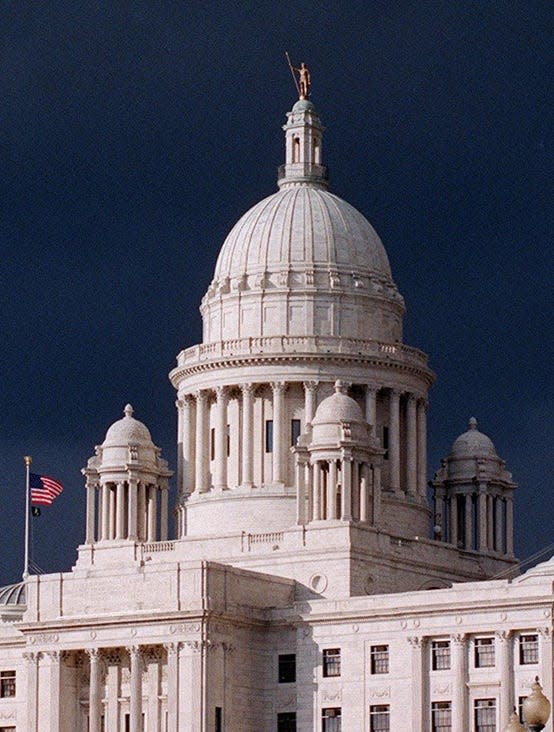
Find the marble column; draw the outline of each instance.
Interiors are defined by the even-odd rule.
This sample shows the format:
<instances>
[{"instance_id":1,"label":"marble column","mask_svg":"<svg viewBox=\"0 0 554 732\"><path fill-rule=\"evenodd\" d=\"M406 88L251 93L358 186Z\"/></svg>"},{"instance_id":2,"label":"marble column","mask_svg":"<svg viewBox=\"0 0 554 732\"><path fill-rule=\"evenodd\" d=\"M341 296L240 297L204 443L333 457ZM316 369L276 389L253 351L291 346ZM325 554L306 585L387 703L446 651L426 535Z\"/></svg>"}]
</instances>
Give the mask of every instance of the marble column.
<instances>
[{"instance_id":1,"label":"marble column","mask_svg":"<svg viewBox=\"0 0 554 732\"><path fill-rule=\"evenodd\" d=\"M514 553L513 542L513 500L510 495L506 500L506 524L505 528L506 546L506 554L512 557Z\"/></svg>"},{"instance_id":2,"label":"marble column","mask_svg":"<svg viewBox=\"0 0 554 732\"><path fill-rule=\"evenodd\" d=\"M150 485L147 489L148 498L147 519L148 517L147 526L147 542L155 542L157 539L157 495L158 491L156 485Z\"/></svg>"},{"instance_id":3,"label":"marble column","mask_svg":"<svg viewBox=\"0 0 554 732\"><path fill-rule=\"evenodd\" d=\"M331 460L329 463L329 469L327 477L327 519L337 519L336 510L336 500L337 478L337 464L336 460Z\"/></svg>"},{"instance_id":4,"label":"marble column","mask_svg":"<svg viewBox=\"0 0 554 732\"><path fill-rule=\"evenodd\" d=\"M377 418L376 413L376 402L378 387L372 384L367 384L365 392L365 418L369 425L371 425L373 429L373 435L376 436L376 422Z\"/></svg>"},{"instance_id":5,"label":"marble column","mask_svg":"<svg viewBox=\"0 0 554 732\"><path fill-rule=\"evenodd\" d=\"M426 500L427 496L427 426L426 422L427 418L427 407L425 399L420 399L417 404L417 491L420 497Z\"/></svg>"},{"instance_id":6,"label":"marble column","mask_svg":"<svg viewBox=\"0 0 554 732\"><path fill-rule=\"evenodd\" d=\"M306 523L306 460L304 456L297 455L295 468L296 470L296 474L295 478L297 493L297 509L296 514L297 524L302 525Z\"/></svg>"},{"instance_id":7,"label":"marble column","mask_svg":"<svg viewBox=\"0 0 554 732\"><path fill-rule=\"evenodd\" d=\"M351 497L351 512L353 520L358 521L360 520L360 464L358 460L353 460L352 465L352 474Z\"/></svg>"},{"instance_id":8,"label":"marble column","mask_svg":"<svg viewBox=\"0 0 554 732\"><path fill-rule=\"evenodd\" d=\"M408 495L415 497L418 485L417 460L417 424L416 399L413 394L409 394L407 398L406 409L406 487Z\"/></svg>"},{"instance_id":9,"label":"marble column","mask_svg":"<svg viewBox=\"0 0 554 732\"><path fill-rule=\"evenodd\" d=\"M365 462L360 465L360 495L359 516L360 522L369 522L369 483L368 479L369 467Z\"/></svg>"},{"instance_id":10,"label":"marble column","mask_svg":"<svg viewBox=\"0 0 554 732\"><path fill-rule=\"evenodd\" d=\"M321 520L321 498L320 494L321 474L321 469L318 460L313 465L313 520Z\"/></svg>"},{"instance_id":11,"label":"marble column","mask_svg":"<svg viewBox=\"0 0 554 732\"><path fill-rule=\"evenodd\" d=\"M93 483L87 482L86 491L87 495L86 512L86 533L85 544L93 544L95 541L95 505L97 486Z\"/></svg>"},{"instance_id":12,"label":"marble column","mask_svg":"<svg viewBox=\"0 0 554 732\"><path fill-rule=\"evenodd\" d=\"M409 637L408 641L411 648L411 666L412 708L414 712L412 732L427 732L426 717L426 713L428 705L427 698L427 676L424 672L424 658L425 642L423 638L419 637Z\"/></svg>"},{"instance_id":13,"label":"marble column","mask_svg":"<svg viewBox=\"0 0 554 732\"><path fill-rule=\"evenodd\" d=\"M193 433L193 421L194 399L192 395L186 394L183 398L177 401L178 411L179 446L178 467L179 472L178 479L179 490L185 494L189 494L193 489L193 476L191 473L193 458L193 445L192 441Z\"/></svg>"},{"instance_id":14,"label":"marble column","mask_svg":"<svg viewBox=\"0 0 554 732\"><path fill-rule=\"evenodd\" d=\"M305 423L307 424L311 423L315 414L316 406L316 399L318 382L312 381L303 382L305 397Z\"/></svg>"},{"instance_id":15,"label":"marble column","mask_svg":"<svg viewBox=\"0 0 554 732\"><path fill-rule=\"evenodd\" d=\"M125 483L122 481L118 481L116 488L116 539L120 540L126 538L125 533Z\"/></svg>"},{"instance_id":16,"label":"marble column","mask_svg":"<svg viewBox=\"0 0 554 732\"><path fill-rule=\"evenodd\" d=\"M500 673L500 702L499 709L500 729L504 730L508 724L510 715L515 705L513 677L513 640L509 630L497 631L495 640L498 650L497 662Z\"/></svg>"},{"instance_id":17,"label":"marble column","mask_svg":"<svg viewBox=\"0 0 554 732\"><path fill-rule=\"evenodd\" d=\"M138 484L137 495L137 533L139 541L146 541L146 486L143 480L140 480Z\"/></svg>"},{"instance_id":18,"label":"marble column","mask_svg":"<svg viewBox=\"0 0 554 732\"><path fill-rule=\"evenodd\" d=\"M60 728L60 706L62 703L62 699L60 695L61 687L61 661L59 652L54 650L45 652L49 662L49 695L50 699L48 721L51 732L59 732ZM64 698L67 691L64 688Z\"/></svg>"},{"instance_id":19,"label":"marble column","mask_svg":"<svg viewBox=\"0 0 554 732\"><path fill-rule=\"evenodd\" d=\"M27 681L26 692L24 697L26 705L27 726L26 727L27 732L39 732L38 727L38 666L40 653L36 652L25 652L23 656L26 662Z\"/></svg>"},{"instance_id":20,"label":"marble column","mask_svg":"<svg viewBox=\"0 0 554 732\"><path fill-rule=\"evenodd\" d=\"M494 551L495 546L494 543L494 520L493 516L494 512L494 500L493 496L489 494L487 497L487 542L489 551Z\"/></svg>"},{"instance_id":21,"label":"marble column","mask_svg":"<svg viewBox=\"0 0 554 732\"><path fill-rule=\"evenodd\" d=\"M110 487L108 483L103 483L101 488L102 514L102 529L101 536L102 540L109 540L110 518L109 510L110 504Z\"/></svg>"},{"instance_id":22,"label":"marble column","mask_svg":"<svg viewBox=\"0 0 554 732\"><path fill-rule=\"evenodd\" d=\"M112 483L110 486L109 495L109 514L110 518L109 523L109 539L114 540L116 536L116 484Z\"/></svg>"},{"instance_id":23,"label":"marble column","mask_svg":"<svg viewBox=\"0 0 554 732\"><path fill-rule=\"evenodd\" d=\"M478 489L477 500L477 507L478 525L477 529L478 541L478 547L479 551L486 551L487 547L487 504L486 485L480 484Z\"/></svg>"},{"instance_id":24,"label":"marble column","mask_svg":"<svg viewBox=\"0 0 554 732\"><path fill-rule=\"evenodd\" d=\"M553 655L552 630L547 626L537 628L539 644L539 664L540 662L539 678L543 686L544 693L550 701L554 698L554 687L552 683Z\"/></svg>"},{"instance_id":25,"label":"marble column","mask_svg":"<svg viewBox=\"0 0 554 732\"><path fill-rule=\"evenodd\" d=\"M98 649L87 649L90 665L89 698L89 732L101 732L101 719L102 715L101 700L101 670L100 665L101 661Z\"/></svg>"},{"instance_id":26,"label":"marble column","mask_svg":"<svg viewBox=\"0 0 554 732\"><path fill-rule=\"evenodd\" d=\"M305 468L306 491L307 497L307 522L314 520L313 490L313 466L307 461Z\"/></svg>"},{"instance_id":27,"label":"marble column","mask_svg":"<svg viewBox=\"0 0 554 732\"><path fill-rule=\"evenodd\" d=\"M282 483L284 478L283 461L283 425L285 382L272 382L273 398L273 483Z\"/></svg>"},{"instance_id":28,"label":"marble column","mask_svg":"<svg viewBox=\"0 0 554 732\"><path fill-rule=\"evenodd\" d=\"M372 482L373 510L372 524L377 526L380 522L381 512L381 465L374 464L372 467Z\"/></svg>"},{"instance_id":29,"label":"marble column","mask_svg":"<svg viewBox=\"0 0 554 732\"><path fill-rule=\"evenodd\" d=\"M128 539L135 541L138 539L138 527L137 523L138 505L138 487L136 478L132 477L128 481Z\"/></svg>"},{"instance_id":30,"label":"marble column","mask_svg":"<svg viewBox=\"0 0 554 732\"><path fill-rule=\"evenodd\" d=\"M160 502L160 541L166 541L168 537L168 489L167 485L163 485L161 489Z\"/></svg>"},{"instance_id":31,"label":"marble column","mask_svg":"<svg viewBox=\"0 0 554 732\"><path fill-rule=\"evenodd\" d=\"M495 497L495 513L496 519L495 544L495 548L498 553L503 553L503 503L501 497Z\"/></svg>"},{"instance_id":32,"label":"marble column","mask_svg":"<svg viewBox=\"0 0 554 732\"><path fill-rule=\"evenodd\" d=\"M208 394L204 391L198 391L196 397L196 414L195 459L195 491L201 493L207 492L210 488L207 484L207 472L206 468L207 462L207 451L209 447L207 436L207 422Z\"/></svg>"},{"instance_id":33,"label":"marble column","mask_svg":"<svg viewBox=\"0 0 554 732\"><path fill-rule=\"evenodd\" d=\"M396 493L400 493L400 416L399 409L400 395L398 391L391 390L389 400L389 446L388 450L389 456L389 461L390 489Z\"/></svg>"},{"instance_id":34,"label":"marble column","mask_svg":"<svg viewBox=\"0 0 554 732\"><path fill-rule=\"evenodd\" d=\"M228 391L226 386L217 386L216 391L215 440L214 487L219 490L225 490L228 488L227 475L227 443L228 439L227 422Z\"/></svg>"},{"instance_id":35,"label":"marble column","mask_svg":"<svg viewBox=\"0 0 554 732\"><path fill-rule=\"evenodd\" d=\"M469 728L468 706L467 699L468 690L467 689L467 653L466 636L463 634L456 634L451 636L450 640L451 648L451 665L453 674L452 695L452 732L467 732Z\"/></svg>"},{"instance_id":36,"label":"marble column","mask_svg":"<svg viewBox=\"0 0 554 732\"><path fill-rule=\"evenodd\" d=\"M457 494L453 493L451 495L450 493L449 504L450 513L449 517L450 529L450 534L449 539L450 543L457 547L458 545L458 507Z\"/></svg>"},{"instance_id":37,"label":"marble column","mask_svg":"<svg viewBox=\"0 0 554 732\"><path fill-rule=\"evenodd\" d=\"M252 427L253 413L254 385L250 384L244 384L241 387L242 397L242 485L246 487L253 487L253 431Z\"/></svg>"},{"instance_id":38,"label":"marble column","mask_svg":"<svg viewBox=\"0 0 554 732\"><path fill-rule=\"evenodd\" d=\"M178 707L179 677L178 673L179 667L179 643L169 643L164 645L167 656L167 709L168 715L167 732L179 732L178 719Z\"/></svg>"},{"instance_id":39,"label":"marble column","mask_svg":"<svg viewBox=\"0 0 554 732\"><path fill-rule=\"evenodd\" d=\"M130 732L142 732L142 657L140 648L137 646L133 646L127 649L130 659Z\"/></svg>"},{"instance_id":40,"label":"marble column","mask_svg":"<svg viewBox=\"0 0 554 732\"><path fill-rule=\"evenodd\" d=\"M464 545L465 549L473 549L473 521L472 498L472 494L465 494L464 515L464 530L465 538Z\"/></svg>"},{"instance_id":41,"label":"marble column","mask_svg":"<svg viewBox=\"0 0 554 732\"><path fill-rule=\"evenodd\" d=\"M448 539L444 534L444 522L443 518L444 510L444 487L435 488L434 503L433 530L434 538L445 541ZM436 530L440 527L440 533Z\"/></svg>"},{"instance_id":42,"label":"marble column","mask_svg":"<svg viewBox=\"0 0 554 732\"><path fill-rule=\"evenodd\" d=\"M343 455L341 462L341 481L342 485L341 496L341 519L345 521L350 521L352 518L352 457Z\"/></svg>"}]
</instances>

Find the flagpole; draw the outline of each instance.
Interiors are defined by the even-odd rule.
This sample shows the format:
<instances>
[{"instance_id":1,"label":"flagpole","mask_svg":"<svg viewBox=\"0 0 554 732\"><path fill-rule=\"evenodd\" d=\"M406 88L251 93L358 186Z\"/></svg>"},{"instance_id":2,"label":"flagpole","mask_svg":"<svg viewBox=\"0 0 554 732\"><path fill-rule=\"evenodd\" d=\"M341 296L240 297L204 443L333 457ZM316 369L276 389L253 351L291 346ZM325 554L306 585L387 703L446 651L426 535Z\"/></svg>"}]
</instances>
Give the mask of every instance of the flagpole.
<instances>
[{"instance_id":1,"label":"flagpole","mask_svg":"<svg viewBox=\"0 0 554 732\"><path fill-rule=\"evenodd\" d=\"M24 456L24 460L26 467L26 487L25 510L26 511L25 518L25 547L24 566L23 579L26 579L29 575L29 539L30 517L30 508L29 504L30 500L30 467L32 463L32 456Z\"/></svg>"}]
</instances>

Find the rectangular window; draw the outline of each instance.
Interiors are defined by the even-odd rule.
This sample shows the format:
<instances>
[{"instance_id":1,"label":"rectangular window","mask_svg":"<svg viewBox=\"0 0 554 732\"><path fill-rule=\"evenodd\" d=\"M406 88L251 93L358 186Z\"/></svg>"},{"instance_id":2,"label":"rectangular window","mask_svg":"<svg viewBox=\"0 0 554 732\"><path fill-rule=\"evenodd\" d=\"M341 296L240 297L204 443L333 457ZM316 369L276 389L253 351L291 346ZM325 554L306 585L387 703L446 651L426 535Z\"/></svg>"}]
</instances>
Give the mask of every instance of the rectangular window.
<instances>
[{"instance_id":1,"label":"rectangular window","mask_svg":"<svg viewBox=\"0 0 554 732\"><path fill-rule=\"evenodd\" d=\"M125 732L130 732L130 713L125 713L124 724ZM141 730L144 732L145 728L145 713L142 713L142 723ZM104 732L104 715L102 715L101 720L101 732Z\"/></svg>"},{"instance_id":2,"label":"rectangular window","mask_svg":"<svg viewBox=\"0 0 554 732\"><path fill-rule=\"evenodd\" d=\"M296 680L296 654L280 654L278 658L278 683L294 683Z\"/></svg>"},{"instance_id":3,"label":"rectangular window","mask_svg":"<svg viewBox=\"0 0 554 732\"><path fill-rule=\"evenodd\" d=\"M296 732L296 712L283 712L277 714L277 732Z\"/></svg>"},{"instance_id":4,"label":"rectangular window","mask_svg":"<svg viewBox=\"0 0 554 732\"><path fill-rule=\"evenodd\" d=\"M496 699L477 699L474 703L474 710L475 732L496 732Z\"/></svg>"},{"instance_id":5,"label":"rectangular window","mask_svg":"<svg viewBox=\"0 0 554 732\"><path fill-rule=\"evenodd\" d=\"M390 732L390 709L389 705L370 705L370 732Z\"/></svg>"},{"instance_id":6,"label":"rectangular window","mask_svg":"<svg viewBox=\"0 0 554 732\"><path fill-rule=\"evenodd\" d=\"M8 726L10 727L2 726L4 727L0 727L0 732L16 732L16 727L14 726Z\"/></svg>"},{"instance_id":7,"label":"rectangular window","mask_svg":"<svg viewBox=\"0 0 554 732\"><path fill-rule=\"evenodd\" d=\"M495 654L494 637L487 637L483 638L475 638L475 668L493 667L495 664Z\"/></svg>"},{"instance_id":8,"label":"rectangular window","mask_svg":"<svg viewBox=\"0 0 554 732\"><path fill-rule=\"evenodd\" d=\"M451 701L444 701L442 702L433 702L431 706L431 728L432 732L451 732L452 728L452 716Z\"/></svg>"},{"instance_id":9,"label":"rectangular window","mask_svg":"<svg viewBox=\"0 0 554 732\"><path fill-rule=\"evenodd\" d=\"M382 439L382 446L385 451L383 458L388 461L389 453L389 426L383 426Z\"/></svg>"},{"instance_id":10,"label":"rectangular window","mask_svg":"<svg viewBox=\"0 0 554 732\"><path fill-rule=\"evenodd\" d=\"M341 675L341 654L340 649L325 649L323 652L323 677L337 677Z\"/></svg>"},{"instance_id":11,"label":"rectangular window","mask_svg":"<svg viewBox=\"0 0 554 732\"><path fill-rule=\"evenodd\" d=\"M222 707L216 706L215 709L215 732L223 732L223 714Z\"/></svg>"},{"instance_id":12,"label":"rectangular window","mask_svg":"<svg viewBox=\"0 0 554 732\"><path fill-rule=\"evenodd\" d=\"M210 431L210 460L214 461L215 457L215 428L211 428Z\"/></svg>"},{"instance_id":13,"label":"rectangular window","mask_svg":"<svg viewBox=\"0 0 554 732\"><path fill-rule=\"evenodd\" d=\"M521 665L537 664L539 662L538 635L536 634L526 634L519 637L519 661Z\"/></svg>"},{"instance_id":14,"label":"rectangular window","mask_svg":"<svg viewBox=\"0 0 554 732\"><path fill-rule=\"evenodd\" d=\"M8 670L0 672L0 698L14 697L16 694L16 675L15 670Z\"/></svg>"},{"instance_id":15,"label":"rectangular window","mask_svg":"<svg viewBox=\"0 0 554 732\"><path fill-rule=\"evenodd\" d=\"M301 420L297 419L291 419L291 446L296 446L299 437L301 433Z\"/></svg>"},{"instance_id":16,"label":"rectangular window","mask_svg":"<svg viewBox=\"0 0 554 732\"><path fill-rule=\"evenodd\" d=\"M370 647L371 667L371 674L385 674L389 673L389 649L388 645L376 645Z\"/></svg>"},{"instance_id":17,"label":"rectangular window","mask_svg":"<svg viewBox=\"0 0 554 732\"><path fill-rule=\"evenodd\" d=\"M324 708L322 711L322 732L341 732L341 708Z\"/></svg>"},{"instance_id":18,"label":"rectangular window","mask_svg":"<svg viewBox=\"0 0 554 732\"><path fill-rule=\"evenodd\" d=\"M228 458L230 455L231 436L230 431L230 425L227 425L226 430L226 452Z\"/></svg>"},{"instance_id":19,"label":"rectangular window","mask_svg":"<svg viewBox=\"0 0 554 732\"><path fill-rule=\"evenodd\" d=\"M266 420L265 425L265 453L273 453L273 420Z\"/></svg>"},{"instance_id":20,"label":"rectangular window","mask_svg":"<svg viewBox=\"0 0 554 732\"><path fill-rule=\"evenodd\" d=\"M436 641L432 641L431 648L431 652L432 670L447 670L451 668L451 660L450 641L446 640L440 640Z\"/></svg>"}]
</instances>

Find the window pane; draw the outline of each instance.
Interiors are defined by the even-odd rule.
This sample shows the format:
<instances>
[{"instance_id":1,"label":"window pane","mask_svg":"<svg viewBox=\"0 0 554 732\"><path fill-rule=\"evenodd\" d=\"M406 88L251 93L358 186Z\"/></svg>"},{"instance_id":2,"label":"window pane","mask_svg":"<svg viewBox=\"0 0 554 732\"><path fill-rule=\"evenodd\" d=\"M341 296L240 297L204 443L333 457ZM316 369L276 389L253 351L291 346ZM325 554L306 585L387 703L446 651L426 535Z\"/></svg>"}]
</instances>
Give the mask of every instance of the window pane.
<instances>
[{"instance_id":1,"label":"window pane","mask_svg":"<svg viewBox=\"0 0 554 732\"><path fill-rule=\"evenodd\" d=\"M475 638L475 666L479 668L487 667L491 667L495 665L495 655L494 638L490 637L485 638Z\"/></svg>"},{"instance_id":2,"label":"window pane","mask_svg":"<svg viewBox=\"0 0 554 732\"><path fill-rule=\"evenodd\" d=\"M15 670L9 670L0 672L0 698L14 697L16 693L16 677Z\"/></svg>"},{"instance_id":3,"label":"window pane","mask_svg":"<svg viewBox=\"0 0 554 732\"><path fill-rule=\"evenodd\" d=\"M341 708L326 708L322 710L322 732L341 732Z\"/></svg>"},{"instance_id":4,"label":"window pane","mask_svg":"<svg viewBox=\"0 0 554 732\"><path fill-rule=\"evenodd\" d=\"M474 701L475 725L475 732L496 732L496 703L495 699L479 699Z\"/></svg>"},{"instance_id":5,"label":"window pane","mask_svg":"<svg viewBox=\"0 0 554 732\"><path fill-rule=\"evenodd\" d=\"M451 668L451 660L450 643L447 639L443 641L432 641L432 670L446 670Z\"/></svg>"},{"instance_id":6,"label":"window pane","mask_svg":"<svg viewBox=\"0 0 554 732\"><path fill-rule=\"evenodd\" d=\"M450 700L443 702L432 702L432 732L451 732L452 729L451 704Z\"/></svg>"},{"instance_id":7,"label":"window pane","mask_svg":"<svg viewBox=\"0 0 554 732\"><path fill-rule=\"evenodd\" d=\"M387 674L389 671L389 649L388 645L378 645L374 646L371 646L370 652L371 658L371 674Z\"/></svg>"},{"instance_id":8,"label":"window pane","mask_svg":"<svg viewBox=\"0 0 554 732\"><path fill-rule=\"evenodd\" d=\"M265 427L265 453L273 453L273 420L266 420Z\"/></svg>"},{"instance_id":9,"label":"window pane","mask_svg":"<svg viewBox=\"0 0 554 732\"><path fill-rule=\"evenodd\" d=\"M277 732L296 732L296 712L285 712L283 713L278 713L277 718Z\"/></svg>"},{"instance_id":10,"label":"window pane","mask_svg":"<svg viewBox=\"0 0 554 732\"><path fill-rule=\"evenodd\" d=\"M341 662L340 649L325 649L323 652L323 677L340 676L341 672Z\"/></svg>"},{"instance_id":11,"label":"window pane","mask_svg":"<svg viewBox=\"0 0 554 732\"><path fill-rule=\"evenodd\" d=\"M370 732L390 732L390 710L389 705L372 705L370 708Z\"/></svg>"},{"instance_id":12,"label":"window pane","mask_svg":"<svg viewBox=\"0 0 554 732\"><path fill-rule=\"evenodd\" d=\"M281 654L278 658L278 679L279 683L294 683L296 680L296 658L295 654Z\"/></svg>"},{"instance_id":13,"label":"window pane","mask_svg":"<svg viewBox=\"0 0 554 732\"><path fill-rule=\"evenodd\" d=\"M524 635L521 635L519 641L519 648L520 664L524 665L531 664L536 664L539 662L538 645L538 635L534 634L528 634Z\"/></svg>"},{"instance_id":14,"label":"window pane","mask_svg":"<svg viewBox=\"0 0 554 732\"><path fill-rule=\"evenodd\" d=\"M291 419L291 446L296 446L299 437L301 433L301 421L298 419Z\"/></svg>"}]
</instances>

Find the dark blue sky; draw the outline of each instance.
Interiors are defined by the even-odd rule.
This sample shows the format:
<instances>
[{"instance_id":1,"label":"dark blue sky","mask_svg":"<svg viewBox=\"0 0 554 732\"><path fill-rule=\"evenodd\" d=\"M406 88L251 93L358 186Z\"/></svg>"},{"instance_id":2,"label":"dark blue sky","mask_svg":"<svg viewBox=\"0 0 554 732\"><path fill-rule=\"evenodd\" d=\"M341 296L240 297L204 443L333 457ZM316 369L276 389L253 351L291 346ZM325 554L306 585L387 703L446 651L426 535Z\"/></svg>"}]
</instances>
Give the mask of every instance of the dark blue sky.
<instances>
[{"instance_id":1,"label":"dark blue sky","mask_svg":"<svg viewBox=\"0 0 554 732\"><path fill-rule=\"evenodd\" d=\"M275 189L276 168L283 160L282 123L296 97L283 52L311 66L314 101L327 128L324 149L333 191L363 211L381 235L408 308L404 341L428 352L438 379L430 395L429 464L431 472L474 414L519 482L516 505L516 550L522 558L553 542L552 421L552 104L551 2L534 0L318 2L259 0L255 3L60 0L44 3L5 0L0 6L0 202L0 301L2 330L0 368L0 585L18 580L22 570L24 502L24 453L33 455L35 470L62 479L66 488L58 502L35 521L35 561L47 571L70 569L84 532L84 487L80 469L128 401L175 467L175 396L167 377L179 350L200 340L199 302L210 281L218 251L228 230L245 210Z\"/></svg>"}]
</instances>

